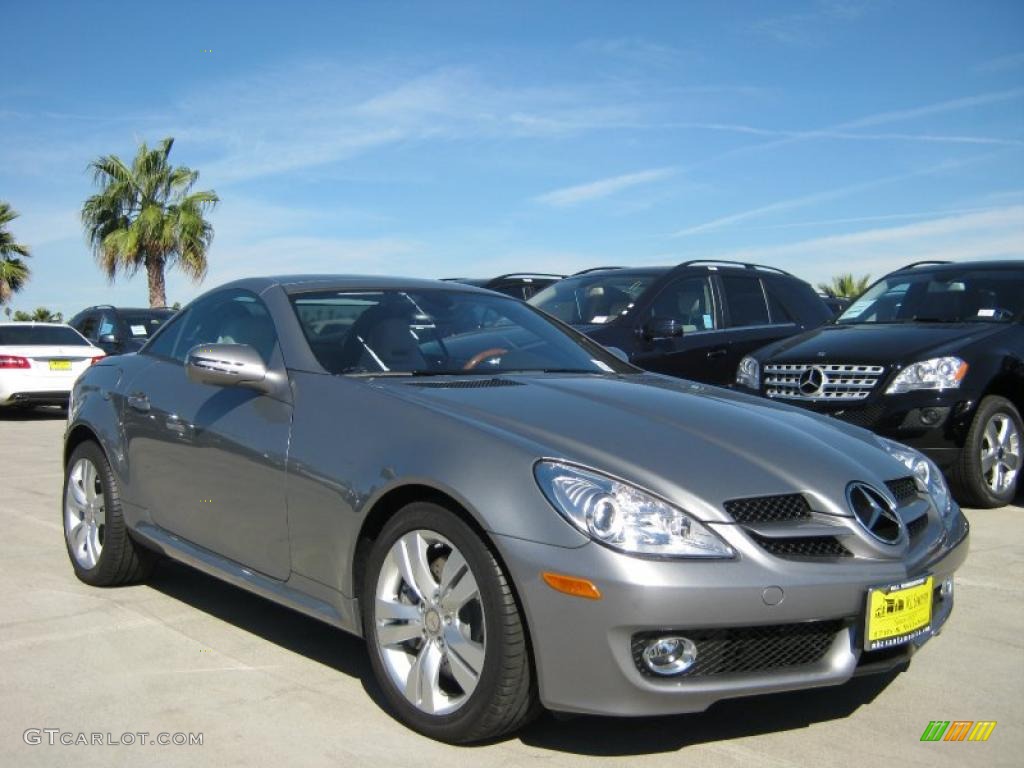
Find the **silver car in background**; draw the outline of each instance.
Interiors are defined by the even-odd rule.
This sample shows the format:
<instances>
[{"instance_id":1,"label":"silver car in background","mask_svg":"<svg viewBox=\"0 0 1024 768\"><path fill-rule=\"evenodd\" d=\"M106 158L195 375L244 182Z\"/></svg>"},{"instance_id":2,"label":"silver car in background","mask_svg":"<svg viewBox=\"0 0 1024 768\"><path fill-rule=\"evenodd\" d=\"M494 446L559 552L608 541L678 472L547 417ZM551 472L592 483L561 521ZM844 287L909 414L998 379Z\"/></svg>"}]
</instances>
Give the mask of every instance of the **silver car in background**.
<instances>
[{"instance_id":1,"label":"silver car in background","mask_svg":"<svg viewBox=\"0 0 1024 768\"><path fill-rule=\"evenodd\" d=\"M138 354L109 358L87 370L74 389L64 447L66 474L62 513L70 562L83 582L107 586L143 580L159 552L366 639L373 669L386 699L402 721L424 734L455 743L491 739L520 727L542 707L563 712L646 715L701 711L722 698L840 684L854 676L899 667L948 620L953 604L953 574L967 554L968 525L934 465L919 453L855 427L746 395L639 371L578 333L517 300L465 286L414 280L309 276L241 280L202 295L165 325Z\"/></svg>"}]
</instances>

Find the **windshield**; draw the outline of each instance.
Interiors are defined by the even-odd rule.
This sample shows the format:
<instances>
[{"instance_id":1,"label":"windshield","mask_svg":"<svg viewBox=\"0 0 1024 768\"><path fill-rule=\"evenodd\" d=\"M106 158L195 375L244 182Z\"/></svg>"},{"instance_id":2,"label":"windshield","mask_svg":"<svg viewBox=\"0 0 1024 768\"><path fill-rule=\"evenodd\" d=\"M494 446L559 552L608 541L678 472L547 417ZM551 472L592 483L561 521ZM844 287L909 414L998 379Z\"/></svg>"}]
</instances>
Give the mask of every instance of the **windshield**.
<instances>
[{"instance_id":1,"label":"windshield","mask_svg":"<svg viewBox=\"0 0 1024 768\"><path fill-rule=\"evenodd\" d=\"M961 322L1008 322L1024 313L1024 270L1001 269L969 270L962 272L939 271L903 272L886 277L871 287L836 320L837 324L912 322L956 323Z\"/></svg>"},{"instance_id":2,"label":"windshield","mask_svg":"<svg viewBox=\"0 0 1024 768\"><path fill-rule=\"evenodd\" d=\"M528 303L565 322L574 325L607 323L628 312L642 293L651 285L658 275L621 272L615 272L566 278L551 285L531 298Z\"/></svg>"},{"instance_id":3,"label":"windshield","mask_svg":"<svg viewBox=\"0 0 1024 768\"><path fill-rule=\"evenodd\" d=\"M0 346L56 345L69 346L89 346L89 342L71 327L58 325L31 325L5 324L0 327Z\"/></svg>"},{"instance_id":4,"label":"windshield","mask_svg":"<svg viewBox=\"0 0 1024 768\"><path fill-rule=\"evenodd\" d=\"M296 295L291 299L313 354L325 369L336 374L412 375L483 374L547 371L588 373L629 372L637 371L585 337L563 329L523 303L509 298L469 292L427 289L423 290L346 291Z\"/></svg>"},{"instance_id":5,"label":"windshield","mask_svg":"<svg viewBox=\"0 0 1024 768\"><path fill-rule=\"evenodd\" d=\"M122 312L122 319L131 337L139 339L147 338L169 318L174 315L174 311L160 311L156 312Z\"/></svg>"}]
</instances>

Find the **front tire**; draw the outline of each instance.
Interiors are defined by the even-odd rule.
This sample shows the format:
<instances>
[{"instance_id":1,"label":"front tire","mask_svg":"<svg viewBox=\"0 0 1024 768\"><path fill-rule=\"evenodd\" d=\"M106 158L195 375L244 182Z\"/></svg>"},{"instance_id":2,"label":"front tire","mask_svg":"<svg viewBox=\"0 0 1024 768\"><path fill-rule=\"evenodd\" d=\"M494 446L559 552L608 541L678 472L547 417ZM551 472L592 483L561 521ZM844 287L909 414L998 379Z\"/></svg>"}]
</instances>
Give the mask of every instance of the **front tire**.
<instances>
[{"instance_id":1,"label":"front tire","mask_svg":"<svg viewBox=\"0 0 1024 768\"><path fill-rule=\"evenodd\" d=\"M1019 413L1011 401L999 396L988 396L983 398L975 414L959 459L953 470L953 483L962 504L980 508L996 508L1011 503L1016 497L1024 448L1024 426Z\"/></svg>"},{"instance_id":2,"label":"front tire","mask_svg":"<svg viewBox=\"0 0 1024 768\"><path fill-rule=\"evenodd\" d=\"M76 447L66 465L62 514L66 547L76 575L81 581L94 586L116 586L144 581L151 574L155 555L132 540L123 516L117 483L103 450L95 442L87 441Z\"/></svg>"},{"instance_id":3,"label":"front tire","mask_svg":"<svg viewBox=\"0 0 1024 768\"><path fill-rule=\"evenodd\" d=\"M362 593L364 631L375 676L389 704L403 722L424 735L453 744L490 740L520 727L536 712L536 696L525 628L507 576L487 546L467 524L451 512L433 503L417 502L406 506L385 525L369 552Z\"/></svg>"}]
</instances>

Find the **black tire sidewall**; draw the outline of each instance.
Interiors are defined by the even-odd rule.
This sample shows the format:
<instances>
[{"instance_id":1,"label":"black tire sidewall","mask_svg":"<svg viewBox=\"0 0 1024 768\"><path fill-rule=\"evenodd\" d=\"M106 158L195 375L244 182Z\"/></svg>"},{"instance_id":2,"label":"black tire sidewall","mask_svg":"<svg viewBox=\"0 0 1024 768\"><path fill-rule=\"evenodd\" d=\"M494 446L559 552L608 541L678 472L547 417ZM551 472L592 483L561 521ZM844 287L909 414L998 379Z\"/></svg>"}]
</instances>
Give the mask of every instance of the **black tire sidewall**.
<instances>
[{"instance_id":1,"label":"black tire sidewall","mask_svg":"<svg viewBox=\"0 0 1024 768\"><path fill-rule=\"evenodd\" d=\"M443 507L427 502L415 502L405 507L388 522L374 543L369 554L361 598L364 632L372 667L378 683L389 704L402 720L418 731L433 738L453 743L464 742L485 716L499 686L505 651L505 642L500 613L502 598L500 587L494 574L497 562L478 535L458 517ZM483 604L486 647L484 666L476 687L467 702L454 713L436 716L426 714L407 701L391 679L378 650L373 609L380 570L386 556L397 539L414 530L426 530L440 534L450 541L464 557L477 583Z\"/></svg>"},{"instance_id":2,"label":"black tire sidewall","mask_svg":"<svg viewBox=\"0 0 1024 768\"><path fill-rule=\"evenodd\" d=\"M1013 420L1019 435L1024 436L1024 426L1019 413L1010 401L998 396L988 396L982 400L977 411L969 433L969 438L964 448L970 453L966 456L968 489L977 501L990 508L997 507L1012 503L1020 487L1020 469L1013 487L1007 493L1001 494L994 493L986 482L982 471L980 454L985 428L992 417L998 414L1005 414Z\"/></svg>"}]
</instances>

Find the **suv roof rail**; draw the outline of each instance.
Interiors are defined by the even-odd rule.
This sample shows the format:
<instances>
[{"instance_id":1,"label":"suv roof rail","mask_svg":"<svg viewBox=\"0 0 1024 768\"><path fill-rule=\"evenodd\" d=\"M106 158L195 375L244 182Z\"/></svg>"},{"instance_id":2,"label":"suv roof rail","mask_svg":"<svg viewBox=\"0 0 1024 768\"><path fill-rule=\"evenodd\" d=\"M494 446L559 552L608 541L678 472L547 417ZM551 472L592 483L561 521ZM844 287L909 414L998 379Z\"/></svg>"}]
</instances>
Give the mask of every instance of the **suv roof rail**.
<instances>
[{"instance_id":1,"label":"suv roof rail","mask_svg":"<svg viewBox=\"0 0 1024 768\"><path fill-rule=\"evenodd\" d=\"M913 262L902 267L896 271L901 271L924 265L928 265L949 264L954 262L947 260L922 260Z\"/></svg>"},{"instance_id":2,"label":"suv roof rail","mask_svg":"<svg viewBox=\"0 0 1024 768\"><path fill-rule=\"evenodd\" d=\"M625 267L619 266L601 266L599 267L593 267L584 269L572 274L574 276L582 275L597 271L606 270L622 269Z\"/></svg>"},{"instance_id":3,"label":"suv roof rail","mask_svg":"<svg viewBox=\"0 0 1024 768\"><path fill-rule=\"evenodd\" d=\"M561 279L567 276L563 274L561 274L534 272L521 272L519 273L513 273L503 274L491 279L491 282L504 279L516 277L551 277Z\"/></svg>"},{"instance_id":4,"label":"suv roof rail","mask_svg":"<svg viewBox=\"0 0 1024 768\"><path fill-rule=\"evenodd\" d=\"M733 267L740 267L752 270L759 270L775 272L790 277L795 277L794 275L780 268L771 266L730 260L708 259L697 259L683 262L674 267L673 270L702 265L725 265Z\"/></svg>"}]
</instances>

